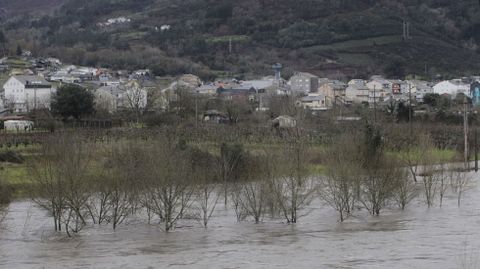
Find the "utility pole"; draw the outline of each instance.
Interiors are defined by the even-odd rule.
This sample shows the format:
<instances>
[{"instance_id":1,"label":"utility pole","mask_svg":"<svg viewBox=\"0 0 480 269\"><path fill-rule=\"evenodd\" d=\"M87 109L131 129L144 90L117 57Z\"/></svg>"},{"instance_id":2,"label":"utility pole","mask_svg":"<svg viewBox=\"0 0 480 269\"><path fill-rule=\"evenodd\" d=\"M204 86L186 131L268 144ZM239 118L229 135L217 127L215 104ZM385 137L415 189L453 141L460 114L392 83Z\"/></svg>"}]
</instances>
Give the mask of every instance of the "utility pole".
<instances>
[{"instance_id":1,"label":"utility pole","mask_svg":"<svg viewBox=\"0 0 480 269\"><path fill-rule=\"evenodd\" d=\"M229 54L231 54L233 49L232 41L232 37L230 37L229 40Z\"/></svg>"},{"instance_id":2,"label":"utility pole","mask_svg":"<svg viewBox=\"0 0 480 269\"><path fill-rule=\"evenodd\" d=\"M37 89L35 86L34 91L34 111L36 111L37 107Z\"/></svg>"},{"instance_id":3,"label":"utility pole","mask_svg":"<svg viewBox=\"0 0 480 269\"><path fill-rule=\"evenodd\" d=\"M410 22L404 19L402 23L402 37L404 41L406 41L410 39Z\"/></svg>"},{"instance_id":4,"label":"utility pole","mask_svg":"<svg viewBox=\"0 0 480 269\"><path fill-rule=\"evenodd\" d=\"M409 110L409 127L410 137L412 137L412 102L411 93L412 87L410 83L409 88L409 108L408 106Z\"/></svg>"},{"instance_id":5,"label":"utility pole","mask_svg":"<svg viewBox=\"0 0 480 269\"><path fill-rule=\"evenodd\" d=\"M30 112L29 102L28 97L28 93L26 93L25 105L26 107L27 112Z\"/></svg>"},{"instance_id":6,"label":"utility pole","mask_svg":"<svg viewBox=\"0 0 480 269\"><path fill-rule=\"evenodd\" d=\"M474 146L475 162L475 172L478 172L479 167L478 166L478 152L477 135L477 129L475 126L475 130L474 135L475 135L474 140Z\"/></svg>"},{"instance_id":7,"label":"utility pole","mask_svg":"<svg viewBox=\"0 0 480 269\"><path fill-rule=\"evenodd\" d=\"M464 96L464 155L465 169L467 169L469 168L468 155L468 121L467 102L467 98L468 97Z\"/></svg>"},{"instance_id":8,"label":"utility pole","mask_svg":"<svg viewBox=\"0 0 480 269\"><path fill-rule=\"evenodd\" d=\"M334 98L333 103L333 107L334 117L336 121L336 117L337 101L336 90L334 86L333 90L333 94L334 92L333 96Z\"/></svg>"},{"instance_id":9,"label":"utility pole","mask_svg":"<svg viewBox=\"0 0 480 269\"><path fill-rule=\"evenodd\" d=\"M376 124L376 85L374 85L373 95L374 107L373 106L374 110L374 124Z\"/></svg>"},{"instance_id":10,"label":"utility pole","mask_svg":"<svg viewBox=\"0 0 480 269\"><path fill-rule=\"evenodd\" d=\"M198 128L198 91L197 89L195 96L195 126L197 130Z\"/></svg>"}]
</instances>

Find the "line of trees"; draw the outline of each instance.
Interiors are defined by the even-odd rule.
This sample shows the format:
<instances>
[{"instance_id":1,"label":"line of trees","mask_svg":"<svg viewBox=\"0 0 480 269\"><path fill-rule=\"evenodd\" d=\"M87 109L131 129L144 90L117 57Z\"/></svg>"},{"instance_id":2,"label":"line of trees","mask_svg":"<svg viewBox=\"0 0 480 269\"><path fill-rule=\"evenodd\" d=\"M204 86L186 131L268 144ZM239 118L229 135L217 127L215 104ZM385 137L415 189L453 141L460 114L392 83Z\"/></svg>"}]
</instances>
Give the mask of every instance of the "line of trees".
<instances>
[{"instance_id":1,"label":"line of trees","mask_svg":"<svg viewBox=\"0 0 480 269\"><path fill-rule=\"evenodd\" d=\"M388 146L378 126L368 125L363 136L348 133L337 139L327 153L328 158L327 162L328 170L327 174L321 181L318 190L320 197L329 205L338 212L341 223L358 208L364 208L374 215L378 216L384 208L396 206L403 211L411 201L421 195L426 205L431 207L438 203L441 208L446 192L450 191L456 195L459 207L461 203L462 195L471 187L469 178L463 165L447 164L449 160L444 157L435 156L435 152L428 135L424 134L417 134L420 138L419 143L401 144L405 147L395 152L387 151Z\"/></svg>"},{"instance_id":2,"label":"line of trees","mask_svg":"<svg viewBox=\"0 0 480 269\"><path fill-rule=\"evenodd\" d=\"M29 164L29 172L33 181L32 198L39 205L50 212L55 231L65 231L70 236L80 232L85 226L110 225L114 231L120 225L132 219L139 218L151 224L157 224L166 232L174 230L180 223L194 220L206 228L221 202L234 210L237 221L249 220L258 223L267 218L282 219L287 223L295 223L307 213L311 201L319 200L339 212L339 220L343 221L358 210L367 210L370 214L378 216L384 209L396 206L403 210L415 198L422 194L427 206L442 205L446 192L450 190L457 194L459 207L463 195L470 185L469 179L463 171L452 166L443 164L433 165L431 152L414 155L412 150L399 157L389 152L382 130L377 126L369 125L361 132L346 133L335 139L325 152L327 172L323 177L312 173L310 165L318 153L314 151L300 133L291 132L280 144L270 145L254 151L248 151L240 144L221 143L201 145L189 144L175 136L167 134L120 140L97 144L79 135L56 135L49 138L42 146L39 154L32 157ZM422 159L416 163L420 168L412 170L407 159L410 155Z\"/></svg>"},{"instance_id":3,"label":"line of trees","mask_svg":"<svg viewBox=\"0 0 480 269\"><path fill-rule=\"evenodd\" d=\"M64 231L70 236L81 231L84 227L94 225L111 225L113 230L131 217L143 217L150 223L159 223L165 231L174 230L180 220L196 220L206 228L221 198L236 211L238 221L249 218L258 223L268 214L284 218L287 223L297 223L300 210L306 207L312 200L315 188L314 179L307 174L307 148L297 140L290 141L274 152L269 150L255 155L248 152L239 144L219 144L212 148L215 153L185 144L181 141L167 135L153 138L113 142L100 145L88 142L80 136L59 134L48 139L42 146L41 152L29 161L29 174L33 181L32 198L40 206L49 211L56 231Z\"/></svg>"}]
</instances>

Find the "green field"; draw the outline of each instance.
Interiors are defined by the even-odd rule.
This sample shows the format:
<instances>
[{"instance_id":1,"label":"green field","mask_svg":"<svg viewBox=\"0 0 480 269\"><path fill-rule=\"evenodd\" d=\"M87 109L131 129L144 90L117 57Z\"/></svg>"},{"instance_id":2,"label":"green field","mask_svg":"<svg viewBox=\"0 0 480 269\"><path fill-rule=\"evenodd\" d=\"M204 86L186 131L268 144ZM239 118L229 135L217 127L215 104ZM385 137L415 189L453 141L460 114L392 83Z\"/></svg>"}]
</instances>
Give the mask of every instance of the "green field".
<instances>
[{"instance_id":1,"label":"green field","mask_svg":"<svg viewBox=\"0 0 480 269\"><path fill-rule=\"evenodd\" d=\"M0 163L0 182L10 187L14 192L14 197L19 198L28 197L29 190L34 182L30 179L27 164L30 158L39 153L40 146L25 146L13 147L9 149L21 155L26 160L24 164ZM312 175L322 175L326 174L328 169L324 163L326 157L325 154L327 147L324 145L310 145L309 148L313 157L309 163L309 170ZM429 163L452 162L458 160L458 152L451 150L446 150L434 149L430 151ZM271 144L250 143L244 145L244 149L254 155L261 155L265 153L267 149L280 149L280 145L275 143ZM190 144L214 155L219 155L219 143L205 142ZM420 152L415 153L399 152L389 152L387 155L401 159L406 154L412 154L413 158L423 156ZM95 161L92 165L96 165L99 161ZM93 169L99 173L101 169ZM95 159L100 161L101 157Z\"/></svg>"}]
</instances>

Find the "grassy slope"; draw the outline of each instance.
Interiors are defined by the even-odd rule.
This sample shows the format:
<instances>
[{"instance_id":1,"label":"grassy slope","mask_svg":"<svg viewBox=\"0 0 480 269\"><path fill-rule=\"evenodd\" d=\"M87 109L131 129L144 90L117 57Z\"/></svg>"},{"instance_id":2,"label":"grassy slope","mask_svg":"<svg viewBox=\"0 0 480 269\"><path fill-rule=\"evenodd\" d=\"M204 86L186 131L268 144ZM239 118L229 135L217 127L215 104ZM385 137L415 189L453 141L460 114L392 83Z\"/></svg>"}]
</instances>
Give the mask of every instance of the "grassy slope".
<instances>
[{"instance_id":1,"label":"grassy slope","mask_svg":"<svg viewBox=\"0 0 480 269\"><path fill-rule=\"evenodd\" d=\"M67 0L0 0L0 17L10 17L27 13L45 14L50 13L57 8Z\"/></svg>"},{"instance_id":2,"label":"grassy slope","mask_svg":"<svg viewBox=\"0 0 480 269\"><path fill-rule=\"evenodd\" d=\"M233 8L232 16L224 20L210 17L209 13L228 1L223 2L200 0L183 1L161 0L146 0L129 10L122 9L120 5L110 5L111 10L98 13L94 4L75 9L88 9L84 14L95 14L87 23L87 28L96 29L95 24L108 18L122 15L130 17L139 26L111 33L111 39L122 42L129 42L133 51L144 45L160 47L148 40L149 34L148 29L164 24L171 24L174 29L185 27L192 30L180 43L189 43L194 35L200 36L210 46L205 53L189 52L178 54L177 48L182 44L168 45L173 51L165 52L167 57L180 57L204 63L214 70L219 70L217 63L226 61L224 69L236 73L242 68L256 72L271 73L270 66L272 62L280 61L291 69L306 70L323 75L328 75L331 70L338 70L349 75L360 73L380 73L388 63L399 59L405 62L407 73L422 74L427 64L431 76L438 73L455 75L473 73L480 68L480 56L474 50L466 50L461 47L462 34L455 38L445 35L442 28L446 21L451 20L460 31L472 23L468 17L459 20L458 12L474 12L471 3L444 3L430 6L430 11L420 11L420 5L429 1L418 1L414 3L400 0L397 7L382 1L341 1L320 1L300 0L293 4L289 0L261 1L265 6L254 0L231 1ZM329 31L333 38L316 40L313 45L286 48L282 46L285 30L294 24L303 21L314 25L314 36L321 35L321 31ZM64 2L74 3L74 0L0 0L0 6L22 13L33 10L48 11ZM405 9L412 23L412 40L406 43L401 40L401 20ZM235 27L247 18L254 21L241 31ZM56 17L72 23L77 19L59 12ZM228 41L231 37L234 44L234 54L228 57ZM440 6L446 14L440 16L431 11ZM299 40L313 38L310 36L295 35L293 30L292 35ZM121 3L128 3L134 0L125 0ZM308 9L300 9L309 5Z\"/></svg>"}]
</instances>

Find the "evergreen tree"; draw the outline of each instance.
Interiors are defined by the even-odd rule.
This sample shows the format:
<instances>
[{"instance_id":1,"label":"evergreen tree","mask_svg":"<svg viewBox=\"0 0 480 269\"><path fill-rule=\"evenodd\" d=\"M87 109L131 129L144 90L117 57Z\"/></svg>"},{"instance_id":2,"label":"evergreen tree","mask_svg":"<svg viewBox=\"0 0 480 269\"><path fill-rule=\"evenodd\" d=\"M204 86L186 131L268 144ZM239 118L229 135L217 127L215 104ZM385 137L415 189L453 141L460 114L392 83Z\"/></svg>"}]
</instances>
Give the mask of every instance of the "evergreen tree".
<instances>
[{"instance_id":1,"label":"evergreen tree","mask_svg":"<svg viewBox=\"0 0 480 269\"><path fill-rule=\"evenodd\" d=\"M91 115L94 111L94 95L90 92L84 88L77 85L71 84L61 86L58 90L52 101L51 107L54 114L58 115L66 119L72 117L78 120L79 119L84 116Z\"/></svg>"}]
</instances>

